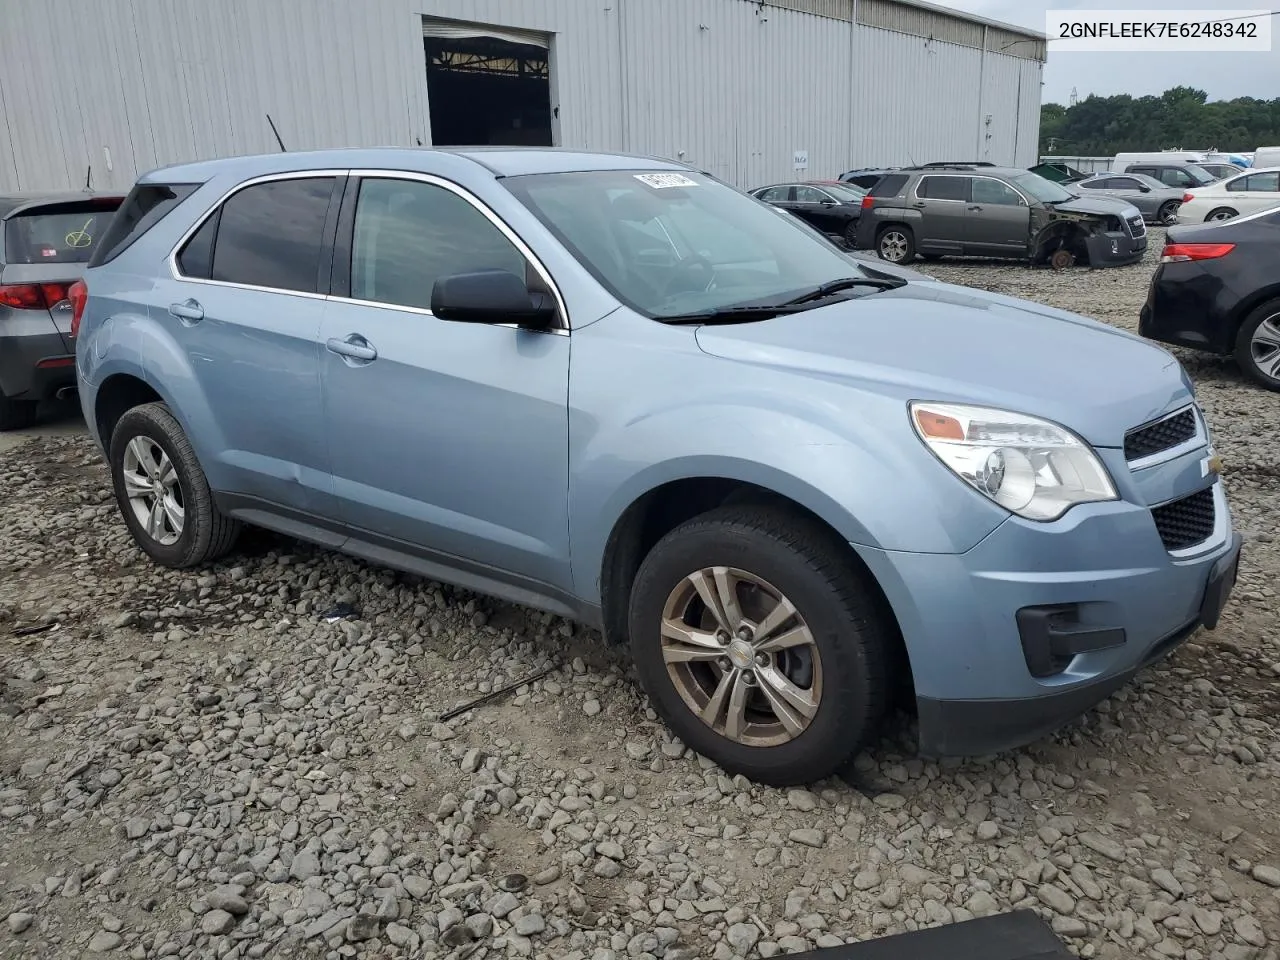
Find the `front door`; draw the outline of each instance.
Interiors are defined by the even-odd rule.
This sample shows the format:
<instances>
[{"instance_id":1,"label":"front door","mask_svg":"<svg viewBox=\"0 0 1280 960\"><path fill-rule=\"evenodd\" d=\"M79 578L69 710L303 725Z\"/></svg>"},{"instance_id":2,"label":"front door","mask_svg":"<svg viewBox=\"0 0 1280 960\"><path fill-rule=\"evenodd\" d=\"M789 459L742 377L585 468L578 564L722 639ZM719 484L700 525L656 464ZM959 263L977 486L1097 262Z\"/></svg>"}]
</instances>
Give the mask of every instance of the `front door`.
<instances>
[{"instance_id":1,"label":"front door","mask_svg":"<svg viewBox=\"0 0 1280 960\"><path fill-rule=\"evenodd\" d=\"M150 293L150 315L169 333L194 381L194 394L178 403L188 417L202 417L201 429L190 431L203 448L197 450L214 491L256 501L263 501L320 517L330 513L328 445L320 412L318 338L323 302L319 277L326 226L336 217L338 177L294 174L250 185L234 194L204 221L178 252L176 280L165 269Z\"/></svg>"},{"instance_id":2,"label":"front door","mask_svg":"<svg viewBox=\"0 0 1280 960\"><path fill-rule=\"evenodd\" d=\"M505 232L455 188L432 178L387 175L351 181L336 246L350 257L335 256L334 296L325 306L321 332L323 415L329 431L335 491L344 520L369 542L510 582L524 580L570 588L567 511L569 337L566 330L539 332L506 326L442 321L429 312L432 289L438 277L493 268L532 277L530 265Z\"/></svg>"},{"instance_id":3,"label":"front door","mask_svg":"<svg viewBox=\"0 0 1280 960\"><path fill-rule=\"evenodd\" d=\"M966 236L966 219L971 177L959 175L929 175L921 178L912 199L912 208L921 211L922 218L916 231L916 245L921 252L958 254L963 252Z\"/></svg>"},{"instance_id":4,"label":"front door","mask_svg":"<svg viewBox=\"0 0 1280 960\"><path fill-rule=\"evenodd\" d=\"M971 201L967 206L965 253L989 256L1024 256L1028 253L1030 211L1026 201L1016 190L1004 182L988 177L976 177L972 180Z\"/></svg>"}]
</instances>

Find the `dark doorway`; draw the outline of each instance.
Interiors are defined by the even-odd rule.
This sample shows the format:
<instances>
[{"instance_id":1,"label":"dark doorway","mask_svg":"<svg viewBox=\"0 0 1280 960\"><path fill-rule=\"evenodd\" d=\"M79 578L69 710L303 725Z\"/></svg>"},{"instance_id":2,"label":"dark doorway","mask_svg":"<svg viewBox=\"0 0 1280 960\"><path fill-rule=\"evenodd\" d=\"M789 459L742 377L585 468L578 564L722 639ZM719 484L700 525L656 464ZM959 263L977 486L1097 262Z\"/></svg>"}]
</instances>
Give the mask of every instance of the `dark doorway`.
<instances>
[{"instance_id":1,"label":"dark doorway","mask_svg":"<svg viewBox=\"0 0 1280 960\"><path fill-rule=\"evenodd\" d=\"M488 145L553 146L548 48L536 44L514 42L496 36L424 36L432 144L438 146Z\"/></svg>"}]
</instances>

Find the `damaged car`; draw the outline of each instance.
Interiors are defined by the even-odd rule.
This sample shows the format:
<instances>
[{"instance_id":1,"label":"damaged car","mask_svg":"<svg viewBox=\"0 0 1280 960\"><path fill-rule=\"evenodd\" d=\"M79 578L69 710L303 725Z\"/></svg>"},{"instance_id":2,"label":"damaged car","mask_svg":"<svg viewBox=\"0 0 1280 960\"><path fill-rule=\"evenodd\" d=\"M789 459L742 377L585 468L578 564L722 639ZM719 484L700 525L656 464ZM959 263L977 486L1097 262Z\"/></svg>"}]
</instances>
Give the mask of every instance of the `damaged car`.
<instances>
[{"instance_id":1,"label":"damaged car","mask_svg":"<svg viewBox=\"0 0 1280 960\"><path fill-rule=\"evenodd\" d=\"M1060 269L1081 263L1097 268L1139 262L1146 251L1148 240L1142 213L1130 202L1110 197L1082 196L1025 169L962 165L902 169L884 177L864 199L855 245L858 249L871 250L888 263L905 264L920 256L928 261L951 256L1019 259Z\"/></svg>"}]
</instances>

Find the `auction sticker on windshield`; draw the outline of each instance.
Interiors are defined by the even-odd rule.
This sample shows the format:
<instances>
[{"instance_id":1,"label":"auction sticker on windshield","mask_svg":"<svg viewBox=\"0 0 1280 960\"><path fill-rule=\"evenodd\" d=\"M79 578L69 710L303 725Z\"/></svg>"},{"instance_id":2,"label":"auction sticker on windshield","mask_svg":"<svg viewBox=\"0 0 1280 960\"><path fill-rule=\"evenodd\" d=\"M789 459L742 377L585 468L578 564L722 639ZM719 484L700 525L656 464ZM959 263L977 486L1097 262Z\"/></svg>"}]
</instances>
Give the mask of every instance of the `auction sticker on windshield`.
<instances>
[{"instance_id":1,"label":"auction sticker on windshield","mask_svg":"<svg viewBox=\"0 0 1280 960\"><path fill-rule=\"evenodd\" d=\"M636 179L656 189L696 187L697 182L683 175L672 173L655 173L653 174L638 174L634 175Z\"/></svg>"}]
</instances>

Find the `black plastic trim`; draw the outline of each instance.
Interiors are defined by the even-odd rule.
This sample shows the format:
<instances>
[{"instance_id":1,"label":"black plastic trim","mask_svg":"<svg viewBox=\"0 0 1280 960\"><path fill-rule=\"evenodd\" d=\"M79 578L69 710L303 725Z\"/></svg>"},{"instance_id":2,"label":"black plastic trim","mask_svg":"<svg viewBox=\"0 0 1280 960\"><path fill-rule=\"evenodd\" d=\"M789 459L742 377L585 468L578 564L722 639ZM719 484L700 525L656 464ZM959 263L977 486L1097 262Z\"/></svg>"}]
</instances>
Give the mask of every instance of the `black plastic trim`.
<instances>
[{"instance_id":1,"label":"black plastic trim","mask_svg":"<svg viewBox=\"0 0 1280 960\"><path fill-rule=\"evenodd\" d=\"M1060 673L1076 655L1123 645L1127 639L1124 628L1082 626L1079 621L1077 604L1063 604L1021 608L1015 615L1025 659L1032 677L1042 678Z\"/></svg>"}]
</instances>

